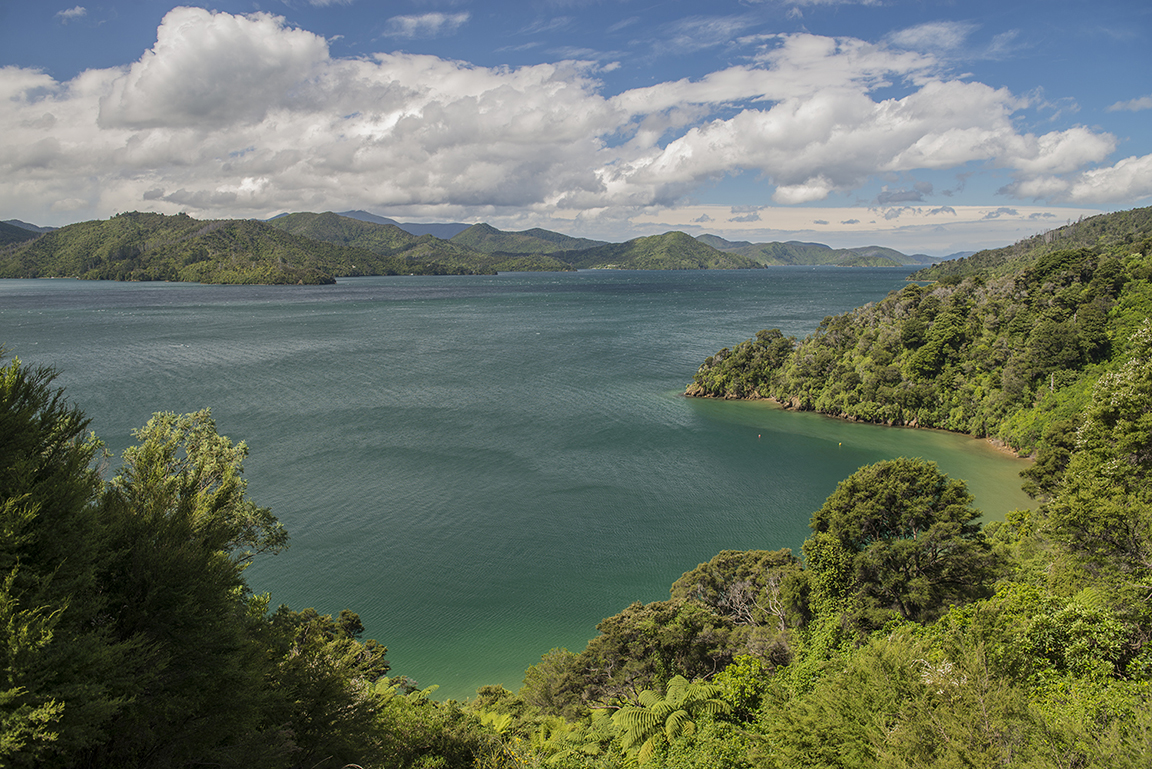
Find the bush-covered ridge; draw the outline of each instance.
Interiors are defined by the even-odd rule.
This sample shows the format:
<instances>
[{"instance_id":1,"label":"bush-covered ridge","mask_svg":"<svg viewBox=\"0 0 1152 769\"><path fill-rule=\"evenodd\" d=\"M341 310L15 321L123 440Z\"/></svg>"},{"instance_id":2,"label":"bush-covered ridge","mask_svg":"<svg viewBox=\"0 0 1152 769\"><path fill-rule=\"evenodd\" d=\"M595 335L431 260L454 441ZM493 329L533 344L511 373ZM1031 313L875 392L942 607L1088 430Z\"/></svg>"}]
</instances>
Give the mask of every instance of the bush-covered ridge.
<instances>
[{"instance_id":1,"label":"bush-covered ridge","mask_svg":"<svg viewBox=\"0 0 1152 769\"><path fill-rule=\"evenodd\" d=\"M892 249L876 246L836 249L823 244L793 241L785 242L752 243L745 241L733 242L714 235L698 235L697 240L729 253L739 254L766 266L797 265L816 265L894 267L923 262L914 257L910 257Z\"/></svg>"},{"instance_id":2,"label":"bush-covered ridge","mask_svg":"<svg viewBox=\"0 0 1152 769\"><path fill-rule=\"evenodd\" d=\"M32 231L4 222L0 222L0 247L8 246L24 242L38 237L40 233Z\"/></svg>"},{"instance_id":3,"label":"bush-covered ridge","mask_svg":"<svg viewBox=\"0 0 1152 769\"><path fill-rule=\"evenodd\" d=\"M675 231L657 235L642 237L618 244L609 244L588 248L555 252L555 257L580 268L655 269L723 269L754 268L763 266L751 259L737 254L725 253L684 233Z\"/></svg>"},{"instance_id":4,"label":"bush-covered ridge","mask_svg":"<svg viewBox=\"0 0 1152 769\"><path fill-rule=\"evenodd\" d=\"M1001 440L1022 454L1036 451L1046 433L1080 413L1088 402L1093 382L1125 356L1129 340L1140 322L1152 313L1152 241L1126 237L1128 232L1107 245L1061 250L1043 249L1021 255L1012 274L998 275L994 269L966 276L948 275L928 286L911 284L876 303L824 320L810 337L798 342L771 330L707 358L685 391L692 396L730 398L772 398L792 408L817 411L860 421L941 428ZM1121 221L1144 221L1126 211ZM1107 231L1107 220L1093 225Z\"/></svg>"},{"instance_id":5,"label":"bush-covered ridge","mask_svg":"<svg viewBox=\"0 0 1152 769\"><path fill-rule=\"evenodd\" d=\"M604 245L606 242L573 237L537 228L518 232L509 232L501 231L487 224L477 224L451 237L451 242L487 253L522 254L548 254L565 250L577 250Z\"/></svg>"},{"instance_id":6,"label":"bush-covered ridge","mask_svg":"<svg viewBox=\"0 0 1152 769\"><path fill-rule=\"evenodd\" d=\"M443 240L429 235L415 236L394 225L368 222L327 212L322 214L306 213L293 213L270 220L269 224L292 234L323 242L366 250L382 257L422 266L425 274L493 274L499 271L566 271L574 269L569 265L540 253L495 254L450 240Z\"/></svg>"},{"instance_id":7,"label":"bush-covered ridge","mask_svg":"<svg viewBox=\"0 0 1152 769\"><path fill-rule=\"evenodd\" d=\"M94 279L181 281L207 283L259 283L263 284L332 283L336 277L409 274L490 274L496 271L487 257L472 263L458 254L434 247L431 238L414 238L402 232L408 243L382 254L358 246L327 242L292 233L270 224L253 220L200 221L184 215L171 216L134 212L117 215L108 220L84 222L60 228L22 246L0 253L0 278L70 277Z\"/></svg>"},{"instance_id":8,"label":"bush-covered ridge","mask_svg":"<svg viewBox=\"0 0 1152 769\"><path fill-rule=\"evenodd\" d=\"M942 262L919 271L910 277L914 280L937 280L946 276L981 275L987 277L1008 274L1021 268L1042 255L1052 251L1084 248L1121 249L1125 246L1147 254L1149 244L1140 242L1152 238L1152 206L1090 217L1039 234L1002 248L980 251L968 257Z\"/></svg>"}]
</instances>

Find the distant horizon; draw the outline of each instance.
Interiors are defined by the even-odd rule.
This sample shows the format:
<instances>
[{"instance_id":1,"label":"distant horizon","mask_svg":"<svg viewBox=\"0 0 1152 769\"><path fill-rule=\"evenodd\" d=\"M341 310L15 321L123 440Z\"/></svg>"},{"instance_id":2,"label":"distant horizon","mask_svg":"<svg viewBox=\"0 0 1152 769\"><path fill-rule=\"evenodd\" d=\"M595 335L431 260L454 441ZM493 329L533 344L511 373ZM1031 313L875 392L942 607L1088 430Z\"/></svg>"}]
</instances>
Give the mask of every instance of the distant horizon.
<instances>
[{"instance_id":1,"label":"distant horizon","mask_svg":"<svg viewBox=\"0 0 1152 769\"><path fill-rule=\"evenodd\" d=\"M62 227L86 221L106 219L131 211L150 213L185 213L198 219L252 219L265 222L291 213L335 213L360 212L405 224L430 226L439 225L466 225L487 224L505 232L521 232L532 229L542 229L570 236L617 243L673 231L683 232L695 238L705 235L714 235L733 242L744 241L754 243L787 242L815 243L837 249L876 247L890 248L906 255L919 254L943 259L1006 246L1066 225L1083 218L1145 206L1119 206L1107 211L1088 209L1063 209L1068 218L1059 221L1047 208L1043 215L1029 214L1030 222L1047 221L1049 226L1020 227L1019 234L998 242L989 236L977 236L971 247L914 249L879 241L867 241L852 237L855 231L824 232L824 239L818 239L822 234L813 231L757 230L722 230L691 223L678 227L653 225L638 233L628 236L604 237L538 225L510 228L498 226L490 221L469 222L442 220L415 221L362 209L347 209L343 212L327 209L311 211L282 211L264 216L197 215L186 212L164 212L132 209L90 219L79 219L61 224L44 224L40 222L23 222L35 227ZM970 222L972 229L978 229L980 223L998 220L1005 211L984 211L981 217ZM882 237L890 231L862 230ZM767 232L780 232L780 237L758 237ZM1008 212L1015 216L1021 216L1018 206ZM16 216L1 221L23 221Z\"/></svg>"},{"instance_id":2,"label":"distant horizon","mask_svg":"<svg viewBox=\"0 0 1152 769\"><path fill-rule=\"evenodd\" d=\"M683 229L674 229L634 236L625 240L601 240L605 243L622 243L642 237L664 234L668 232L683 232L696 239L706 235L711 235L730 242L746 242L754 244L769 243L796 243L826 246L836 250L873 248L871 247L888 248L908 256L922 255L937 259L960 258L961 255L971 254L983 249L964 249L947 253L931 253L920 251L906 251L878 242L865 242L848 245L832 245L823 241L792 238L785 240L754 240L726 237L709 230L704 230L695 234ZM466 228L481 224L492 226L489 222L461 222L433 221L421 222L403 221L385 214L379 214L361 209L351 209L343 212L329 211L283 211L265 218L249 216L216 216L212 217L192 216L196 219L235 220L247 219L264 222L295 213L333 213L341 216L347 213L363 213L383 219L390 219L403 229L403 225L428 227L443 226L460 226ZM107 220L130 211L116 213L97 219L83 219L60 225L42 225L38 223L21 220L15 217L0 220L7 223L14 223L19 222L38 231L45 227L58 229L87 221L98 221ZM548 229L539 227L529 227L518 230L506 230L495 228L500 231L517 233L535 229ZM986 248L999 248L1030 236L1025 236L1011 242ZM558 230L547 230L574 237L569 233ZM1047 229L1054 229L1065 225L1059 224ZM141 211L140 213L161 213L159 212ZM440 238L446 240L451 238Z\"/></svg>"}]
</instances>

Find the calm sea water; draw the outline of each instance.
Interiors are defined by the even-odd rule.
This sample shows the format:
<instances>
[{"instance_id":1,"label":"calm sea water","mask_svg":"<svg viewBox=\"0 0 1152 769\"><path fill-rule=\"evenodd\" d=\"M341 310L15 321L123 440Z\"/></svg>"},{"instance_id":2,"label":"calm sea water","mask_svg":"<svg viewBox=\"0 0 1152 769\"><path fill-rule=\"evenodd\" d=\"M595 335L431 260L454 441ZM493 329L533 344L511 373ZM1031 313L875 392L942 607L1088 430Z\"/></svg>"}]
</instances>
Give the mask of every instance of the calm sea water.
<instances>
[{"instance_id":1,"label":"calm sea water","mask_svg":"<svg viewBox=\"0 0 1152 769\"><path fill-rule=\"evenodd\" d=\"M1028 503L1016 477L1023 464L978 441L937 432L876 427L781 411L764 404L693 400L680 395L703 358L771 326L804 337L826 316L878 299L903 284L904 270L780 268L729 272L608 272L349 279L324 287L236 287L48 281L0 281L0 342L27 363L50 363L62 372L57 382L94 418L94 430L117 452L152 412L212 409L221 433L250 444L249 493L279 516L293 536L289 551L254 564L247 574L253 588L295 608L359 611L371 636L388 646L394 673L441 686L438 696L465 698L487 683L518 689L524 669L553 647L583 648L599 621L635 601L661 600L677 576L724 549L800 547L810 515L842 479L864 464L905 454L936 460L950 475L966 479L989 517Z\"/></svg>"}]
</instances>

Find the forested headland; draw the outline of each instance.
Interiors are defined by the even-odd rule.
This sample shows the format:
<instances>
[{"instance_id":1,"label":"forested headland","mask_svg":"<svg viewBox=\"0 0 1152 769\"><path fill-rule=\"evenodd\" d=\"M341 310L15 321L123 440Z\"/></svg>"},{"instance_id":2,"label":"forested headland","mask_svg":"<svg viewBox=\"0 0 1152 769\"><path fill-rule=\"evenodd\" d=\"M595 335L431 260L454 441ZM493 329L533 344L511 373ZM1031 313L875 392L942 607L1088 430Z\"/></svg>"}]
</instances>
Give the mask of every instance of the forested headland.
<instances>
[{"instance_id":1,"label":"forested headland","mask_svg":"<svg viewBox=\"0 0 1152 769\"><path fill-rule=\"evenodd\" d=\"M919 458L901 458L859 468L814 513L802 551L726 551L684 573L664 601L633 604L603 621L584 650L547 650L516 691L487 685L466 702L442 701L389 666L384 646L367 639L353 610L333 616L275 605L274 597L253 594L244 580L244 566L289 544L273 513L248 498L243 473L246 446L218 435L210 414L158 414L139 431L110 481L100 472L107 460L84 415L52 384L53 372L6 357L0 370L0 598L7 676L0 690L0 764L16 766L521 767L1006 767L1137 767L1152 759L1152 330L1148 234L1068 247L1021 251L1015 269L914 284L870 307L830 319L802 343L767 331L746 343L743 370L735 348L706 362L697 378L728 371L720 397L774 397L796 407L897 424L930 424L992 436L1039 454L1027 480L1036 505L983 525L965 484ZM867 392L878 410L853 412L817 404L858 406L847 394ZM1061 331L1045 346L1040 327Z\"/></svg>"},{"instance_id":2,"label":"forested headland","mask_svg":"<svg viewBox=\"0 0 1152 769\"><path fill-rule=\"evenodd\" d=\"M930 267L911 276L915 282L877 302L824 320L812 335L799 342L775 330L762 330L754 337L705 359L685 392L691 396L729 398L771 398L793 409L811 410L860 421L939 428L999 440L1022 454L1066 449L1077 420L1091 401L1095 382L1126 360L1138 327L1152 315L1152 207L1087 219L1009 247Z\"/></svg>"}]
</instances>

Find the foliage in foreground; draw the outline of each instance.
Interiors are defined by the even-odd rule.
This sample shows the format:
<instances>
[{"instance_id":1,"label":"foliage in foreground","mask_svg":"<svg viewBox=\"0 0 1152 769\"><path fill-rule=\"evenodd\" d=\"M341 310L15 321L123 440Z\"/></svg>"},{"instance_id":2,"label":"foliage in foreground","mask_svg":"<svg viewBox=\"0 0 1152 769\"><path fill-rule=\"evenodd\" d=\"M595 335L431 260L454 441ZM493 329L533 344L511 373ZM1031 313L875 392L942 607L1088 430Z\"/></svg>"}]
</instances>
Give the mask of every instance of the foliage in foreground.
<instances>
[{"instance_id":1,"label":"foliage in foreground","mask_svg":"<svg viewBox=\"0 0 1152 769\"><path fill-rule=\"evenodd\" d=\"M904 458L865 467L845 480L814 515L802 562L787 552L726 552L692 570L672 587L672 601L632 608L600 624L600 634L581 654L555 650L529 671L519 695L508 694L499 707L519 715L509 730L539 728L544 719L566 713L570 740L594 740L598 712L636 712L652 692L685 680L707 681L727 707L695 720L693 733L665 731L651 743L632 724L592 760L538 746L530 766L613 767L638 762L650 767L1114 767L1145 766L1152 757L1152 619L1148 601L1152 574L1152 510L1147 489L1152 487L1152 322L1146 322L1130 341L1124 361L1098 384L1072 442L1069 461L1041 505L980 530L963 483L943 476L932 464ZM670 618L657 626L646 621L646 611ZM620 683L615 689L604 686L606 670ZM715 672L700 673L700 661L712 660Z\"/></svg>"},{"instance_id":2,"label":"foliage in foreground","mask_svg":"<svg viewBox=\"0 0 1152 769\"><path fill-rule=\"evenodd\" d=\"M355 613L345 611L335 618L312 611L268 610L269 597L251 594L242 575L250 559L285 548L288 538L272 514L247 498L242 464L248 449L219 435L209 412L157 415L135 434L138 444L125 451L121 472L108 483L101 479L102 444L87 432L88 419L52 387L53 371L28 368L14 358L0 369L0 645L5 663L0 688L0 766L125 767L177 767L190 765L334 768L353 762L379 767L466 766L493 736L473 717L387 678L386 648L359 638L364 629Z\"/></svg>"}]
</instances>

